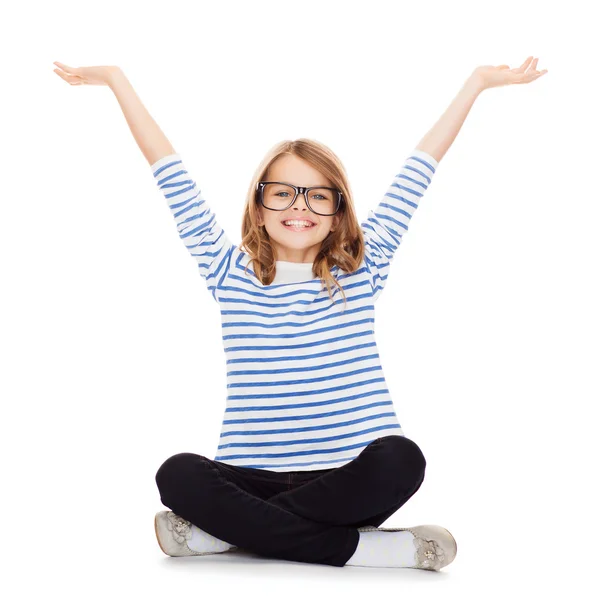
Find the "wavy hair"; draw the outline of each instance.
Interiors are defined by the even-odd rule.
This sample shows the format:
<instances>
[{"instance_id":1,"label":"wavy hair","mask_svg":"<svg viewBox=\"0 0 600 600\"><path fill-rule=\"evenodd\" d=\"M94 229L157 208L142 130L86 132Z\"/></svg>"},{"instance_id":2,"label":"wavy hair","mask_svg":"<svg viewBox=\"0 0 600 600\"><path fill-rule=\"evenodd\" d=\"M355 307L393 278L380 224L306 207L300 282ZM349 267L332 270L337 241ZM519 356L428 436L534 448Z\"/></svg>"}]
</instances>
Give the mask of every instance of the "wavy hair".
<instances>
[{"instance_id":1,"label":"wavy hair","mask_svg":"<svg viewBox=\"0 0 600 600\"><path fill-rule=\"evenodd\" d=\"M305 161L327 178L331 184L342 192L343 198L339 211L339 222L335 230L330 232L322 242L321 247L313 263L313 273L319 277L328 290L329 296L333 302L332 290L334 286L338 287L346 305L346 298L342 285L332 276L330 269L336 265L348 274L358 269L364 257L364 241L362 231L355 214L353 198L345 168L338 157L325 145L315 140L304 138L294 140L285 140L274 145L268 152L256 169L248 190L243 216L241 249L249 255L254 266L254 272L263 285L270 285L275 278L276 270L274 249L267 231L264 225L259 225L259 205L257 183L264 179L270 167L276 159L285 154L292 154Z\"/></svg>"}]
</instances>

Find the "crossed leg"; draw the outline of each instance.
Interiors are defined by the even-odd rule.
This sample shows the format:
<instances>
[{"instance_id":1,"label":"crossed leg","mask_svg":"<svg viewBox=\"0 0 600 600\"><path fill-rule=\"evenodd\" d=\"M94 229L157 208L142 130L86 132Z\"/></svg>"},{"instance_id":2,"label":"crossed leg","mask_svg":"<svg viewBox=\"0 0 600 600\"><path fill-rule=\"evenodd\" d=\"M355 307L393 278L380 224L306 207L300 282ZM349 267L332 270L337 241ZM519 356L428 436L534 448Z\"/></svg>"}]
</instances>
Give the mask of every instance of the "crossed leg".
<instances>
[{"instance_id":1,"label":"crossed leg","mask_svg":"<svg viewBox=\"0 0 600 600\"><path fill-rule=\"evenodd\" d=\"M416 492L424 477L425 461L419 447L408 438L393 435L379 438L364 448L360 455L348 463L295 488L267 497L261 497L243 489L223 474L213 462L199 455L184 452L166 460L157 473L156 479L163 503L176 513L210 534L235 546L267 556L304 562L343 566L353 554L358 544L359 534L357 527L368 525L378 526L401 506Z\"/></svg>"},{"instance_id":2,"label":"crossed leg","mask_svg":"<svg viewBox=\"0 0 600 600\"><path fill-rule=\"evenodd\" d=\"M332 471L290 490L284 491L268 499L268 502L310 520L330 525L359 527L367 525L379 526L414 495L424 480L426 462L422 452L415 442L404 436L390 435L379 438L370 444L352 461Z\"/></svg>"}]
</instances>

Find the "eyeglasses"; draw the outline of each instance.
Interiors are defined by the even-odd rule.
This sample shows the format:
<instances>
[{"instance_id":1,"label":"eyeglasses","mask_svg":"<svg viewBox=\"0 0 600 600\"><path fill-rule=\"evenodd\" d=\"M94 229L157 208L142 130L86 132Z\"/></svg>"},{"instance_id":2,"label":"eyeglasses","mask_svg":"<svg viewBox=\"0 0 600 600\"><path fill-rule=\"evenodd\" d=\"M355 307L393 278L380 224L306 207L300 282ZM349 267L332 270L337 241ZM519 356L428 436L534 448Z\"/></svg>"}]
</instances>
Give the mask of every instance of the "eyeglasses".
<instances>
[{"instance_id":1,"label":"eyeglasses","mask_svg":"<svg viewBox=\"0 0 600 600\"><path fill-rule=\"evenodd\" d=\"M281 211L286 210L294 204L299 194L304 194L307 206L311 212L323 216L331 216L337 213L342 203L343 195L338 189L334 188L321 186L315 187L299 187L281 182L267 182L263 181L257 183L258 198L262 206L270 210Z\"/></svg>"}]
</instances>

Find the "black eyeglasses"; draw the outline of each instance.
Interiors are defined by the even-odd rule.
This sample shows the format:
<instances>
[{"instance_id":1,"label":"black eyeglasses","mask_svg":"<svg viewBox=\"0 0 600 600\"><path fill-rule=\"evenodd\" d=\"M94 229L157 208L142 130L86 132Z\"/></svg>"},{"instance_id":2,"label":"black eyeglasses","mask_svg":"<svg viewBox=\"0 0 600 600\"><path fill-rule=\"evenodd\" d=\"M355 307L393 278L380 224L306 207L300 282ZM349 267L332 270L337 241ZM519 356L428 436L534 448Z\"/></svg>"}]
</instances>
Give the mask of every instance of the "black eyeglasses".
<instances>
[{"instance_id":1,"label":"black eyeglasses","mask_svg":"<svg viewBox=\"0 0 600 600\"><path fill-rule=\"evenodd\" d=\"M262 206L270 210L284 211L294 204L299 194L303 194L307 205L310 211L321 216L331 216L337 213L342 203L343 197L342 192L335 188L322 186L306 187L301 187L286 183L278 182L260 181L256 187L258 198Z\"/></svg>"}]
</instances>

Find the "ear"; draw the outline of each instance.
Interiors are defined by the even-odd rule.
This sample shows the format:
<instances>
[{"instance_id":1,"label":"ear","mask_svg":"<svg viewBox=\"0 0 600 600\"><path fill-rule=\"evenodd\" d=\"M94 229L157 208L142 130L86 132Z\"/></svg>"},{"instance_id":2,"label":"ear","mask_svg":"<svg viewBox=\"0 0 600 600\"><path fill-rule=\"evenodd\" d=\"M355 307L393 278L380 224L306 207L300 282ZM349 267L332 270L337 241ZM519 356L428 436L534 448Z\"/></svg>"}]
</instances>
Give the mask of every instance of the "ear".
<instances>
[{"instance_id":1,"label":"ear","mask_svg":"<svg viewBox=\"0 0 600 600\"><path fill-rule=\"evenodd\" d=\"M341 219L341 218L338 212L336 215L334 215L332 222L332 226L329 230L333 232L337 227Z\"/></svg>"},{"instance_id":2,"label":"ear","mask_svg":"<svg viewBox=\"0 0 600 600\"><path fill-rule=\"evenodd\" d=\"M260 207L257 207L257 213L258 225L260 226L264 225L264 220L262 211L262 207L258 206Z\"/></svg>"}]
</instances>

